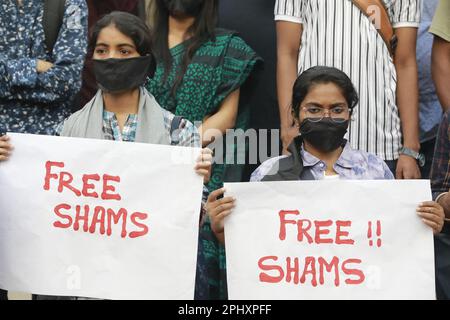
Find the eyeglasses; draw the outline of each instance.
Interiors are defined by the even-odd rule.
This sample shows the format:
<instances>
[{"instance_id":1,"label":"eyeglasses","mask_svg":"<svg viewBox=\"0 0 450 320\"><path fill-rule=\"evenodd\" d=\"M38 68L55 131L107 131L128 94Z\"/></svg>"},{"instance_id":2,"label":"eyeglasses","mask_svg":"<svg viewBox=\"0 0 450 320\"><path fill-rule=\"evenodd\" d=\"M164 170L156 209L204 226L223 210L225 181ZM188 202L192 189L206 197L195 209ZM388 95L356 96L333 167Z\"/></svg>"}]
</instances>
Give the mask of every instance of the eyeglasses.
<instances>
[{"instance_id":1,"label":"eyeglasses","mask_svg":"<svg viewBox=\"0 0 450 320\"><path fill-rule=\"evenodd\" d=\"M307 119L312 122L318 122L322 120L328 114L332 122L338 123L342 123L348 120L347 117L349 113L349 108L345 106L338 106L328 109L322 107L314 106L302 107L302 110L304 110Z\"/></svg>"}]
</instances>

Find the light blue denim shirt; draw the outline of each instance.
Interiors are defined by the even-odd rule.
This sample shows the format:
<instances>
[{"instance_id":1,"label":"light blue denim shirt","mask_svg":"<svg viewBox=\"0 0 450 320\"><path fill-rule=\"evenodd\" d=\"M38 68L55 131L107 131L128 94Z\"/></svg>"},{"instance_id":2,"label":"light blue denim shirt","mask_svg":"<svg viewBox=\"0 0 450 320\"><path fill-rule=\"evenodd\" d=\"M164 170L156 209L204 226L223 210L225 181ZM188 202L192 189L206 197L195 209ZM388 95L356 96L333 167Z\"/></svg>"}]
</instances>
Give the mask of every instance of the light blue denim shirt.
<instances>
[{"instance_id":1,"label":"light blue denim shirt","mask_svg":"<svg viewBox=\"0 0 450 320\"><path fill-rule=\"evenodd\" d=\"M352 149L347 142L340 157L335 164L334 169L339 176L340 179L349 180L385 180L394 179L394 176L384 161L377 156L366 152ZM321 180L325 178L325 172L327 167L325 163L308 152L302 147L301 154L304 167L310 169L313 175L316 180ZM275 163L286 156L282 156L267 160L252 174L251 181L254 182L261 181L269 172Z\"/></svg>"}]
</instances>

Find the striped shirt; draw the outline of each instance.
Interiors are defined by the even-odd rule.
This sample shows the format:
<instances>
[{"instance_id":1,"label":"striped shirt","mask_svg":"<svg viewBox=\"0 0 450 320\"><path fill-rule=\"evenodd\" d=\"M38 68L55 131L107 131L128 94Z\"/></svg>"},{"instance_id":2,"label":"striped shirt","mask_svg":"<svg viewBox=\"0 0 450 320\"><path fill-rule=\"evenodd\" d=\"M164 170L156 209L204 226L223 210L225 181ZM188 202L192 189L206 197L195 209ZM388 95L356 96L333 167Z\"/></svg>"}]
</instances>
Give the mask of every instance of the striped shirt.
<instances>
[{"instance_id":1,"label":"striped shirt","mask_svg":"<svg viewBox=\"0 0 450 320\"><path fill-rule=\"evenodd\" d=\"M375 27L360 9L353 4L351 0L277 0L275 7L275 20L292 22L304 25L299 56L298 72L300 73L314 66L321 65L335 67L345 72L352 80L360 96L360 104L355 110L349 131L349 138L352 148L375 154L386 160L393 160L398 159L402 141L400 119L396 99L397 76L395 66L385 43ZM421 0L384 0L387 9L394 28L407 27L419 27L420 19Z\"/></svg>"}]
</instances>

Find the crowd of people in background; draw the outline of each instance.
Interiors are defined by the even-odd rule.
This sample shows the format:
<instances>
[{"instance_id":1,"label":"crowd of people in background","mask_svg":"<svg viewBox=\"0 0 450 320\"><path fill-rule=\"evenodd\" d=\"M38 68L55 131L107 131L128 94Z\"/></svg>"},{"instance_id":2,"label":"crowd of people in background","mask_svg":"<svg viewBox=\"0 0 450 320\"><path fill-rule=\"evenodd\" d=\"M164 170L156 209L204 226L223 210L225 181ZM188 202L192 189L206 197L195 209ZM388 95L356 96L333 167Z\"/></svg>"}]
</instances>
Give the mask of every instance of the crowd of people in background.
<instances>
[{"instance_id":1,"label":"crowd of people in background","mask_svg":"<svg viewBox=\"0 0 450 320\"><path fill-rule=\"evenodd\" d=\"M232 213L236 199L224 197L223 182L343 179L430 179L434 199L417 208L426 223L435 233L437 299L450 299L450 174L450 0L382 0L379 15L371 16L364 9L364 1L322 0L102 0L7 0L0 3L0 161L7 160L13 151L7 132L37 134L199 147L204 149L195 169L205 180L199 240L196 299L227 299L223 219ZM223 138L230 129L280 131L280 150L275 150L279 156L262 163L245 165L213 160L209 145L221 141L225 154L237 154L237 146ZM7 293L0 290L0 299L7 299ZM49 299L53 297L34 296L38 299ZM174 140L173 130L180 134Z\"/></svg>"}]
</instances>

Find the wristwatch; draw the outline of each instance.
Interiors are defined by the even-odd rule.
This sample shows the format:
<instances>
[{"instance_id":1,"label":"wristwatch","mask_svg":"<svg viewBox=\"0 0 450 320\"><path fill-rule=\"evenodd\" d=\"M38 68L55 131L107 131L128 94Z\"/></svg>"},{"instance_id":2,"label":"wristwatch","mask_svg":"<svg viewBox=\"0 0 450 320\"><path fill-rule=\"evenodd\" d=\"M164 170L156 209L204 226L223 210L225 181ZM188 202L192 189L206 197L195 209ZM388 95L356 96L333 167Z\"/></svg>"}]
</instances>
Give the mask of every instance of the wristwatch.
<instances>
[{"instance_id":1,"label":"wristwatch","mask_svg":"<svg viewBox=\"0 0 450 320\"><path fill-rule=\"evenodd\" d=\"M425 155L408 148L404 147L400 150L400 154L412 157L418 161L420 167L424 167L426 163Z\"/></svg>"}]
</instances>

